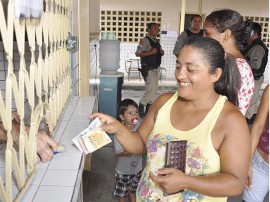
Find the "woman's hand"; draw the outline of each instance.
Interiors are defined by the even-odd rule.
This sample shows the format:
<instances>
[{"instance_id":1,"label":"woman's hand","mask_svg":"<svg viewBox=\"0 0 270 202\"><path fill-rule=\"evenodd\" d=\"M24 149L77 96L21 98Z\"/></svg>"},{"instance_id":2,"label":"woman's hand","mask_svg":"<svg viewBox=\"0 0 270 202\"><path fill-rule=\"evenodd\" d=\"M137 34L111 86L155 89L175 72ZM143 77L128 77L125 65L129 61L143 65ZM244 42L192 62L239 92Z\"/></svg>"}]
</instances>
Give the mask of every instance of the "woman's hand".
<instances>
[{"instance_id":1,"label":"woman's hand","mask_svg":"<svg viewBox=\"0 0 270 202\"><path fill-rule=\"evenodd\" d=\"M117 120L111 116L101 113L96 113L89 115L87 118L91 120L97 117L99 118L102 124L100 127L102 130L108 133L114 133L112 134L119 132L123 126L124 125Z\"/></svg>"},{"instance_id":2,"label":"woman's hand","mask_svg":"<svg viewBox=\"0 0 270 202\"><path fill-rule=\"evenodd\" d=\"M175 193L186 188L186 185L184 184L184 180L186 177L186 175L181 171L177 169L173 168L164 168L156 171L157 176L152 172L150 172L150 178L154 183L158 184L158 185L161 190L162 191L169 194L174 193Z\"/></svg>"},{"instance_id":3,"label":"woman's hand","mask_svg":"<svg viewBox=\"0 0 270 202\"><path fill-rule=\"evenodd\" d=\"M249 189L250 189L250 188L252 184L253 173L252 166L250 165L248 173L247 181L245 185L246 188Z\"/></svg>"}]
</instances>

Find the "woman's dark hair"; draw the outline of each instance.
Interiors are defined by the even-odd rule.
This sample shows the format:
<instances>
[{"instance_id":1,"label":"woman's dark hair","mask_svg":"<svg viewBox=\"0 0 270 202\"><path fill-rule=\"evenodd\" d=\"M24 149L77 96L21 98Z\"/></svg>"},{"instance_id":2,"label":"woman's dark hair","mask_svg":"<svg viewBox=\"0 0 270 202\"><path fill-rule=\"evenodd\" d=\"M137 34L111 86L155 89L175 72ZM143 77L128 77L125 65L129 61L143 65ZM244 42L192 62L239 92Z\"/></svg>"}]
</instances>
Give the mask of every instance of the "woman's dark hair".
<instances>
[{"instance_id":1,"label":"woman's dark hair","mask_svg":"<svg viewBox=\"0 0 270 202\"><path fill-rule=\"evenodd\" d=\"M238 92L240 88L241 82L241 77L235 59L232 55L226 54L221 44L217 40L210 38L205 37L191 36L185 41L184 46L191 46L202 51L203 56L205 61L209 66L209 70L210 74L216 73L217 68L221 68L222 72L221 76L218 81L215 82L214 87L215 91L219 94L223 95L227 97L229 101L238 106Z\"/></svg>"},{"instance_id":2,"label":"woman's dark hair","mask_svg":"<svg viewBox=\"0 0 270 202\"><path fill-rule=\"evenodd\" d=\"M118 116L121 115L123 115L126 110L127 110L128 106L131 106L129 105L133 106L138 109L138 105L134 100L130 99L126 99L122 100L119 104L118 109Z\"/></svg>"},{"instance_id":3,"label":"woman's dark hair","mask_svg":"<svg viewBox=\"0 0 270 202\"><path fill-rule=\"evenodd\" d=\"M212 27L220 33L222 33L227 29L229 29L234 37L235 38L236 46L240 51L241 47L241 46L243 38L246 38L246 28L245 23L242 16L236 11L229 9L224 9L220 10L216 10L214 11L206 17L205 22L212 24Z\"/></svg>"}]
</instances>

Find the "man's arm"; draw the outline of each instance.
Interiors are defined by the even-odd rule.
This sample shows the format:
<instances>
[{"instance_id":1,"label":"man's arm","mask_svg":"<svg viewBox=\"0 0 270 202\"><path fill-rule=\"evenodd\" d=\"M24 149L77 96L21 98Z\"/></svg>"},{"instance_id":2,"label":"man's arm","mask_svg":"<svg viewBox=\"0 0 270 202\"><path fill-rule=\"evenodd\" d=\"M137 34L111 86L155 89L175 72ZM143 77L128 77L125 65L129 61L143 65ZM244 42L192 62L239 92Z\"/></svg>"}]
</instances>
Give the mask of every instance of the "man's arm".
<instances>
[{"instance_id":1,"label":"man's arm","mask_svg":"<svg viewBox=\"0 0 270 202\"><path fill-rule=\"evenodd\" d=\"M1 121L0 123L0 143L2 144L7 142L7 132L4 127Z\"/></svg>"},{"instance_id":2,"label":"man's arm","mask_svg":"<svg viewBox=\"0 0 270 202\"><path fill-rule=\"evenodd\" d=\"M173 54L178 58L179 53L181 48L182 48L183 45L185 40L186 40L187 36L187 34L184 30L178 37L175 44L173 51Z\"/></svg>"},{"instance_id":3,"label":"man's arm","mask_svg":"<svg viewBox=\"0 0 270 202\"><path fill-rule=\"evenodd\" d=\"M46 131L42 130L39 130L37 134L37 161L40 161L45 162L49 160L53 157L53 152L56 151L57 151L58 145L58 143L49 136ZM19 145L20 124L19 122L18 122L14 119L12 122L12 135L14 144ZM6 143L7 141L7 132L2 123L1 121L0 124L0 143ZM25 131L28 133L30 129L30 127L29 125L25 125Z\"/></svg>"},{"instance_id":4,"label":"man's arm","mask_svg":"<svg viewBox=\"0 0 270 202\"><path fill-rule=\"evenodd\" d=\"M156 48L152 48L148 39L146 38L142 38L144 39L141 39L136 51L135 54L138 57L146 57L150 55L154 54L158 52L158 49Z\"/></svg>"},{"instance_id":5,"label":"man's arm","mask_svg":"<svg viewBox=\"0 0 270 202\"><path fill-rule=\"evenodd\" d=\"M52 138L48 135L46 131L42 130L39 130L37 134L37 153L38 159L36 160L44 162L49 161L53 156L55 151L56 152L58 148L58 143Z\"/></svg>"},{"instance_id":6,"label":"man's arm","mask_svg":"<svg viewBox=\"0 0 270 202\"><path fill-rule=\"evenodd\" d=\"M138 53L136 53L136 56L139 57L145 57L151 55L152 55L158 52L158 49L157 48L153 48L149 51L145 51Z\"/></svg>"},{"instance_id":7,"label":"man's arm","mask_svg":"<svg viewBox=\"0 0 270 202\"><path fill-rule=\"evenodd\" d=\"M246 56L246 60L252 69L259 69L262 63L262 60L265 54L265 51L262 46L259 45L255 45L251 50L249 50Z\"/></svg>"}]
</instances>

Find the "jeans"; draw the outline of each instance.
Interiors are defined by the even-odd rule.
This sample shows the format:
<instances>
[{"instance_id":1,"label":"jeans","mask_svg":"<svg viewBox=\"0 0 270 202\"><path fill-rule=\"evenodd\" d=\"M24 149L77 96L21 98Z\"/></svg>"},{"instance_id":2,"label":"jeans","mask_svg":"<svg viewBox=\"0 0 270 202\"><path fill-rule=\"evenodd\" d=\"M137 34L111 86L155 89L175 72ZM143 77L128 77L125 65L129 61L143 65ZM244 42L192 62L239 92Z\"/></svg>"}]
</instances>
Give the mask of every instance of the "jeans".
<instances>
[{"instance_id":1,"label":"jeans","mask_svg":"<svg viewBox=\"0 0 270 202\"><path fill-rule=\"evenodd\" d=\"M264 199L266 195L269 190L269 164L266 162L264 160L260 155L256 149L256 151L252 160L252 167L253 173L252 184L250 189L245 188L242 199L246 201L247 202L263 202Z\"/></svg>"}]
</instances>

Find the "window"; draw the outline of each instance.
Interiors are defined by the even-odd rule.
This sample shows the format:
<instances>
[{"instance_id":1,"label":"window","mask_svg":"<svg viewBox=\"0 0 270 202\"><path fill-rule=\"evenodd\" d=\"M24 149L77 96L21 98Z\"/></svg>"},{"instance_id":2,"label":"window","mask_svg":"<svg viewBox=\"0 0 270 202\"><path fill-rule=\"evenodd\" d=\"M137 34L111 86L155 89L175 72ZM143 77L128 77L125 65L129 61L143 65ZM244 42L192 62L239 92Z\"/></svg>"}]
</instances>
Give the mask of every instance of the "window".
<instances>
[{"instance_id":1,"label":"window","mask_svg":"<svg viewBox=\"0 0 270 202\"><path fill-rule=\"evenodd\" d=\"M108 32L112 31L116 33L116 38L123 42L129 42L136 43L142 38L146 35L146 31L147 23L154 22L159 23L157 24L161 25L162 14L161 12L151 11L108 11L104 10L102 11L101 12L101 28L102 32Z\"/></svg>"}]
</instances>

